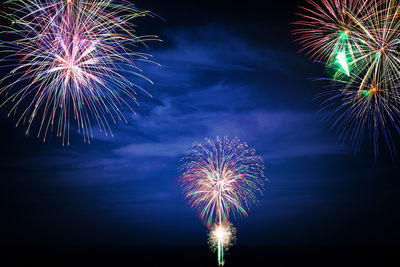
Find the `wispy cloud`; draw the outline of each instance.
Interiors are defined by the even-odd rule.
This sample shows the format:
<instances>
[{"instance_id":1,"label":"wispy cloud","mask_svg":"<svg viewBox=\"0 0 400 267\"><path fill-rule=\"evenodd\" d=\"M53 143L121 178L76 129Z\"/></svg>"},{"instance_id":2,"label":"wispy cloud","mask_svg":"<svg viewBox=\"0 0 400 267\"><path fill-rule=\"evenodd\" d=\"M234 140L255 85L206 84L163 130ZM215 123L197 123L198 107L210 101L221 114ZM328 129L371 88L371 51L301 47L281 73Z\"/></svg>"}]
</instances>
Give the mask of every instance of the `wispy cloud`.
<instances>
[{"instance_id":1,"label":"wispy cloud","mask_svg":"<svg viewBox=\"0 0 400 267\"><path fill-rule=\"evenodd\" d=\"M114 137L107 137L96 133L91 145L74 143L67 149L52 149L33 158L26 158L24 166L32 171L34 176L45 170L54 174L54 182L77 188L90 195L97 195L106 200L109 212L116 213L120 210L144 208L149 203L155 203L171 209L175 203L167 207L165 201L173 202L182 198L176 187L178 160L195 143L202 142L205 137L226 136L233 137L237 136L256 149L263 157L267 165L285 163L294 159L324 156L346 152L336 146L334 137L318 122L319 118L314 112L300 105L292 106L297 100L296 90L306 90L294 82L289 83L295 72L289 66L297 66L297 57L283 65L290 58L288 54L254 46L222 28L209 26L193 30L183 30L171 35L171 44L169 48L155 51L155 57L164 67L143 66L145 73L156 82L150 89L153 94L153 98L141 96L140 103L135 116L127 111L128 124L121 123L113 128Z\"/></svg>"}]
</instances>

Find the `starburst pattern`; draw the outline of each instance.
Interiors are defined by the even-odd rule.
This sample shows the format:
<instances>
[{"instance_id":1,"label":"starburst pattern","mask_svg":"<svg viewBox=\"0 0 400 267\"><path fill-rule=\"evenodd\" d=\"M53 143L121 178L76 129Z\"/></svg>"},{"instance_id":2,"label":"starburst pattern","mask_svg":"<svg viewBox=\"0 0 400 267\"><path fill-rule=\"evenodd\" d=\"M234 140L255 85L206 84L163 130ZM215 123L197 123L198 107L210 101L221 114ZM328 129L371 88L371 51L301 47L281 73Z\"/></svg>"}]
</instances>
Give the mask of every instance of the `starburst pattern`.
<instances>
[{"instance_id":1,"label":"starburst pattern","mask_svg":"<svg viewBox=\"0 0 400 267\"><path fill-rule=\"evenodd\" d=\"M9 107L9 115L14 114L18 117L16 125L25 124L27 135L35 126L38 130L37 136L45 140L49 132L55 131L58 137L62 137L62 143L69 143L71 120L75 120L77 129L88 142L93 135L92 124L96 124L103 132L112 134L110 122L115 123L119 120L126 121L123 108L126 107L133 111L132 105L137 104L136 89L146 91L133 83L135 76L147 79L136 65L138 61L150 61L150 55L135 51L138 45L150 40L159 40L157 36L148 35L140 36L136 35L134 22L139 18L152 15L149 11L140 10L125 0L46 0L37 1L18 0L10 0L5 3L6 9L2 16L10 21L10 26L2 25L2 36L7 36L1 43L1 51L4 55L2 61L7 63L3 67L11 70L1 81L0 95L5 99L1 105Z\"/></svg>"}]
</instances>

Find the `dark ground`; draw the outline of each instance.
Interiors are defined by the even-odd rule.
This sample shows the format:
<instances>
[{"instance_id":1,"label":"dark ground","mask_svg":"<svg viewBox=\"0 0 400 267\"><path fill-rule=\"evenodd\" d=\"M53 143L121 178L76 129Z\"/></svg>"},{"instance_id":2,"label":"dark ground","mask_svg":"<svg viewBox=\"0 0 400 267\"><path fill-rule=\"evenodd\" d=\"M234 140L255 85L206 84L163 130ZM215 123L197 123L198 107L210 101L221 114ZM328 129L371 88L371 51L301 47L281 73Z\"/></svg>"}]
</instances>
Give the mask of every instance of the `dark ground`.
<instances>
[{"instance_id":1,"label":"dark ground","mask_svg":"<svg viewBox=\"0 0 400 267\"><path fill-rule=\"evenodd\" d=\"M24 248L2 249L3 255L0 262L0 266L122 266L217 266L215 257L206 246L201 247L102 247L94 248L82 247ZM400 266L400 261L398 255L398 249L393 247L270 247L246 247L234 246L228 252L225 266L278 266L282 267L299 266Z\"/></svg>"}]
</instances>

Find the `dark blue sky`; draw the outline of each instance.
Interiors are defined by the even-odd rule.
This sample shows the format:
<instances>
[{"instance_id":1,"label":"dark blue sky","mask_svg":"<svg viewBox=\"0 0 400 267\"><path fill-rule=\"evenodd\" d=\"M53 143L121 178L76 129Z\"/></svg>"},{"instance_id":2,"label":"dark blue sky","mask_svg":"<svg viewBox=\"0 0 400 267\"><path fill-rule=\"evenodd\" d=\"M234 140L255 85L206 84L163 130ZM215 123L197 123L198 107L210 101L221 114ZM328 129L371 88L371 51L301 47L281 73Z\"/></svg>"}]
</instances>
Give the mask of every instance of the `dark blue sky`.
<instances>
[{"instance_id":1,"label":"dark blue sky","mask_svg":"<svg viewBox=\"0 0 400 267\"><path fill-rule=\"evenodd\" d=\"M298 1L273 4L269 10L261 10L256 1L250 1L247 7L227 5L228 1L168 1L168 5L157 1L135 1L139 7L148 8L165 18L166 22L153 20L148 28L158 31L165 43L150 45L154 60L162 65L140 64L145 75L154 81L154 86L138 80L154 97L139 95L141 106L136 108L137 114L132 116L127 110L128 124L120 123L113 128L114 138L97 133L90 144L85 144L79 136L74 136L70 147L63 147L57 137L44 143L32 136L24 137L24 128L14 128L15 118L6 118L6 110L1 110L1 168L0 191L1 201L0 244L27 245L43 244L170 245L200 245L206 242L206 228L184 200L178 185L178 161L194 142L202 142L205 137L225 136L238 137L246 142L264 158L269 181L258 206L252 209L248 218L234 222L238 229L237 244L276 245L398 244L400 239L398 209L400 186L398 161L388 161L385 156L374 163L372 147L365 146L356 158L350 145L337 145L334 131L329 130L329 122L321 121L322 114L318 114L318 102L311 100L323 87L325 82L313 82L310 78L324 75L320 67L297 53L297 47L292 42L289 24Z\"/></svg>"}]
</instances>

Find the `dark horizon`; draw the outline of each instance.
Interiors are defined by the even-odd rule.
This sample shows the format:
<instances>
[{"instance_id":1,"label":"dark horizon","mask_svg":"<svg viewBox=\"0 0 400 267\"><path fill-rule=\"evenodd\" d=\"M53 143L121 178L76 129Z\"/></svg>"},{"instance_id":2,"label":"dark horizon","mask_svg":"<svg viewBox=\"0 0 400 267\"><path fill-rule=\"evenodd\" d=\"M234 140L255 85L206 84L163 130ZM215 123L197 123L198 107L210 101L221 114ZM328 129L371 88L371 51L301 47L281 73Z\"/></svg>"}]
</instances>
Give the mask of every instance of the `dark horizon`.
<instances>
[{"instance_id":1,"label":"dark horizon","mask_svg":"<svg viewBox=\"0 0 400 267\"><path fill-rule=\"evenodd\" d=\"M314 63L298 52L299 48L290 33L297 8L306 0L276 1L267 4L253 0L238 4L226 0L210 1L138 1L134 3L140 8L150 10L164 19L148 18L138 21L138 33L159 35L164 43L148 43L150 49L139 48L151 54L161 66L139 63L145 75L153 81L154 86L139 79L137 83L150 91L152 98L140 93L136 116L124 110L128 117L128 124L120 122L112 128L114 137L107 137L95 130L94 137L88 145L77 132L73 132L70 145L64 147L53 132L44 143L33 134L26 136L24 126L15 127L16 117L6 115L8 110L0 107L0 171L0 194L1 198L0 247L7 256L0 260L4 267L7 259L14 258L16 264L41 263L46 266L56 263L62 266L104 265L111 266L141 265L154 266L166 265L191 266L217 265L214 256L207 247L207 227L187 204L178 184L178 161L194 143L203 142L204 138L220 136L239 137L264 158L266 176L269 180L258 205L252 207L247 218L231 221L237 229L237 241L228 254L226 266L320 266L326 259L325 266L341 264L345 266L390 265L391 261L399 262L395 255L400 243L400 218L398 205L400 201L400 170L399 159L392 160L385 148L375 161L373 146L367 141L356 155L350 143L339 144L330 121L323 121L319 102L314 98L328 84L314 79L325 75L322 64ZM175 248L188 247L183 262ZM253 258L252 249L258 252Z\"/></svg>"},{"instance_id":2,"label":"dark horizon","mask_svg":"<svg viewBox=\"0 0 400 267\"><path fill-rule=\"evenodd\" d=\"M5 255L3 262L14 263L8 266L26 266L33 263L43 266L52 266L56 265L61 267L72 266L185 266L217 266L215 256L206 245L201 246L138 246L134 247L130 246L78 247L57 247L33 248L13 250ZM352 246L348 247L312 247L308 246L294 247L286 247L274 246L270 247L258 246L234 246L226 252L226 261L225 266L309 266L313 267L322 266L328 267L339 266L397 266L396 252L398 248L392 247L356 247Z\"/></svg>"}]
</instances>

